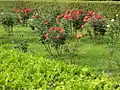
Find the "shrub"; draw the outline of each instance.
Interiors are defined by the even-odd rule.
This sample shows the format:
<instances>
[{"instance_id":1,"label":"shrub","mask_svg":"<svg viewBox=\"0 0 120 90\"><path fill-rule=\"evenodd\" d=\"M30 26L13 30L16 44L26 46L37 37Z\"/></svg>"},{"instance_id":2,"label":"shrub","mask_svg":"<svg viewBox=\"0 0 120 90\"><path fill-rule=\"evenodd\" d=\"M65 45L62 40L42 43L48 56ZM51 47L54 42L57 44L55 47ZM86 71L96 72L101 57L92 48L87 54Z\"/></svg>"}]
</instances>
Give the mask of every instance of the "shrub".
<instances>
[{"instance_id":1,"label":"shrub","mask_svg":"<svg viewBox=\"0 0 120 90\"><path fill-rule=\"evenodd\" d=\"M80 89L85 90L119 90L120 88L119 82L115 81L115 79L107 76L105 73L98 74L94 72L88 67L82 67L82 68L78 66L68 64L68 65L61 62L57 62L54 60L50 60L40 57L38 58L26 53L23 54L23 53L12 51L14 50L8 51L3 50L1 51L0 52L0 65L0 89L3 90L27 90L31 89L35 90L39 89L44 90L48 89L57 90L76 90Z\"/></svg>"},{"instance_id":2,"label":"shrub","mask_svg":"<svg viewBox=\"0 0 120 90\"><path fill-rule=\"evenodd\" d=\"M20 23L26 26L27 25L27 21L31 16L33 14L33 10L30 8L12 8L12 12L16 14L17 14L17 19L18 23Z\"/></svg>"},{"instance_id":3,"label":"shrub","mask_svg":"<svg viewBox=\"0 0 120 90\"><path fill-rule=\"evenodd\" d=\"M1 15L0 22L1 22L5 29L5 31L7 31L9 36L12 35L13 35L13 27L16 23L17 17L15 14L11 13L1 13Z\"/></svg>"}]
</instances>

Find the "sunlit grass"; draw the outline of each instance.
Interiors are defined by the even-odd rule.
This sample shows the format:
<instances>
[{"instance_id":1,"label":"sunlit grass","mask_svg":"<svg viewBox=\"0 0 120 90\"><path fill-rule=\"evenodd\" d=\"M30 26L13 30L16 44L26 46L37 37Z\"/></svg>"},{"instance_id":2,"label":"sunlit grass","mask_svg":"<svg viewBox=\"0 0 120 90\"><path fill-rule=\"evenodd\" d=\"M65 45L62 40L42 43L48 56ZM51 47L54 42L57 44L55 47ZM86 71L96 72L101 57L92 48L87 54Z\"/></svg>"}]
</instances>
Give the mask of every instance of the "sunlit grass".
<instances>
[{"instance_id":1,"label":"sunlit grass","mask_svg":"<svg viewBox=\"0 0 120 90\"><path fill-rule=\"evenodd\" d=\"M85 66L89 66L95 69L96 70L101 70L99 71L106 70L110 71L115 69L115 70L119 68L116 63L115 61L112 61L112 65L108 64L111 62L110 59L109 50L107 45L107 41L104 43L98 44L94 44L93 40L92 40L88 37L86 37L80 40L82 41L77 44L79 44L77 50L76 55L71 57L72 56L67 56L55 59L58 61L61 61L67 63L71 63L76 65ZM29 53L36 56L37 57L42 57L40 56L47 58L52 58L41 43L40 43L38 34L36 34L36 31L32 31L31 29L27 27L23 27L19 26L14 27L14 36L8 36L6 32L5 32L3 27L1 25L0 28L0 42L2 49L11 50L15 50L19 51L19 50L14 48L15 46L15 45L14 41L19 42L17 41L23 40L27 40L29 45L28 52ZM114 57L114 60L117 60L119 58ZM71 44L72 46L72 43Z\"/></svg>"}]
</instances>

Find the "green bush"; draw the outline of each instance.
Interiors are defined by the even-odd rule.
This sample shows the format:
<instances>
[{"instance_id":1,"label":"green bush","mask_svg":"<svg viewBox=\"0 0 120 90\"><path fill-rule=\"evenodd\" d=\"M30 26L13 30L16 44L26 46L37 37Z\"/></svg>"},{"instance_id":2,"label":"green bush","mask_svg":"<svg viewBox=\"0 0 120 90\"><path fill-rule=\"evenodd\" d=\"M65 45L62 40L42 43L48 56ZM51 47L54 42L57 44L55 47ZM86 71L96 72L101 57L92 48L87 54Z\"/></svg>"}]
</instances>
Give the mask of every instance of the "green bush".
<instances>
[{"instance_id":1,"label":"green bush","mask_svg":"<svg viewBox=\"0 0 120 90\"><path fill-rule=\"evenodd\" d=\"M43 57L38 58L26 53L25 54L18 52L12 51L14 50L8 51L3 50L1 51L0 52L0 90L49 90L47 89L52 90L119 90L120 88L119 82L115 81L114 79L109 77L103 73L101 74L94 73L91 68L86 67L82 67L82 68L78 66L67 64L65 64L61 62L57 62L54 60L50 60L42 58Z\"/></svg>"}]
</instances>

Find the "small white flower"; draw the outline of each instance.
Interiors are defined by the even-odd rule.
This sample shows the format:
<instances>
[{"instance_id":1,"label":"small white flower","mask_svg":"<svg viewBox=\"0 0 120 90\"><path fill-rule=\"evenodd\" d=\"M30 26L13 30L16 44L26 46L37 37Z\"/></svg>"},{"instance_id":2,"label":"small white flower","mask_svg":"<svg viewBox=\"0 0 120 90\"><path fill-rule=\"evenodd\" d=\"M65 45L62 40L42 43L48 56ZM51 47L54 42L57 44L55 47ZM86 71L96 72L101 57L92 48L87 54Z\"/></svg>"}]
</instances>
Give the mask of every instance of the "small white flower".
<instances>
[{"instance_id":1,"label":"small white flower","mask_svg":"<svg viewBox=\"0 0 120 90\"><path fill-rule=\"evenodd\" d=\"M1 12L2 15L5 13Z\"/></svg>"},{"instance_id":2,"label":"small white flower","mask_svg":"<svg viewBox=\"0 0 120 90\"><path fill-rule=\"evenodd\" d=\"M37 12L35 15L39 15Z\"/></svg>"},{"instance_id":3,"label":"small white flower","mask_svg":"<svg viewBox=\"0 0 120 90\"><path fill-rule=\"evenodd\" d=\"M112 19L111 18L111 22L114 22L116 20Z\"/></svg>"},{"instance_id":4,"label":"small white flower","mask_svg":"<svg viewBox=\"0 0 120 90\"><path fill-rule=\"evenodd\" d=\"M110 27L110 25L105 25L108 27Z\"/></svg>"},{"instance_id":5,"label":"small white flower","mask_svg":"<svg viewBox=\"0 0 120 90\"><path fill-rule=\"evenodd\" d=\"M33 19L29 19L29 21L33 21Z\"/></svg>"},{"instance_id":6,"label":"small white flower","mask_svg":"<svg viewBox=\"0 0 120 90\"><path fill-rule=\"evenodd\" d=\"M117 17L120 15L116 14L116 18Z\"/></svg>"}]
</instances>

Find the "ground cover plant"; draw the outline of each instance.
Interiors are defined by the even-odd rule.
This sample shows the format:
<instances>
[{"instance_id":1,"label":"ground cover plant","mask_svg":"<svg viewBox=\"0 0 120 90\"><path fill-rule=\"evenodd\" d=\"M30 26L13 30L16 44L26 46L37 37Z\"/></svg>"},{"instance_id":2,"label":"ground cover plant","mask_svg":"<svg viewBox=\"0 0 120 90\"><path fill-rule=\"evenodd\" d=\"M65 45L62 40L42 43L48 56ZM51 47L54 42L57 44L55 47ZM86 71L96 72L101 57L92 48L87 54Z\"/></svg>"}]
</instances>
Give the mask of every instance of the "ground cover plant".
<instances>
[{"instance_id":1,"label":"ground cover plant","mask_svg":"<svg viewBox=\"0 0 120 90\"><path fill-rule=\"evenodd\" d=\"M9 52L5 50L4 49L1 53L0 51L0 59L1 65L0 72L1 70L0 79L0 89L3 90L9 89L10 90L20 90L18 89L27 90L25 89L32 90L38 90L36 89L45 90L49 89L52 90L67 90L65 89L72 90L80 90L78 89L87 90L119 90L119 82L115 81L114 79L103 73L101 74L97 74L93 72L90 68L86 67L81 67L73 65L65 64L61 62L53 61L46 59L42 57L35 57L29 54L25 54L18 52L12 51L14 50L9 50Z\"/></svg>"},{"instance_id":2,"label":"ground cover plant","mask_svg":"<svg viewBox=\"0 0 120 90\"><path fill-rule=\"evenodd\" d=\"M29 2L30 5L26 4L20 4L22 5L15 4L16 7L12 7L7 10L5 9L1 9L0 18L1 23L0 28L0 65L1 63L0 70L0 89L7 90L39 90L37 89L44 90L48 89L53 90L120 90L120 72L119 74L120 68L120 61L119 57L120 53L119 51L120 47L119 48L120 43L119 38L120 40L120 16L118 11L117 13L118 8L115 13L110 14L104 14L109 12L100 11L95 9L90 9L87 6L87 9L74 7L80 3L73 3L73 6L61 9L60 10L61 6L56 4L55 2L49 2L49 4L45 4L40 8L36 8L38 4L31 6L31 4L36 2ZM45 6L48 7L50 8L45 8ZM7 25L7 30L5 29ZM116 4L116 8L118 4Z\"/></svg>"}]
</instances>

